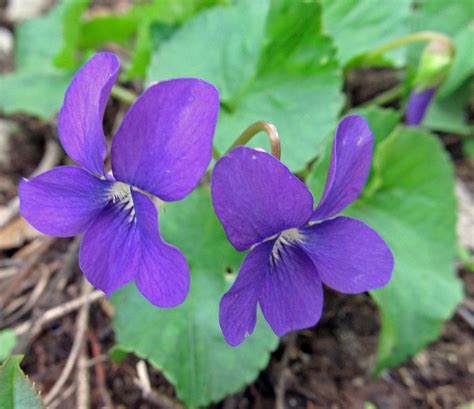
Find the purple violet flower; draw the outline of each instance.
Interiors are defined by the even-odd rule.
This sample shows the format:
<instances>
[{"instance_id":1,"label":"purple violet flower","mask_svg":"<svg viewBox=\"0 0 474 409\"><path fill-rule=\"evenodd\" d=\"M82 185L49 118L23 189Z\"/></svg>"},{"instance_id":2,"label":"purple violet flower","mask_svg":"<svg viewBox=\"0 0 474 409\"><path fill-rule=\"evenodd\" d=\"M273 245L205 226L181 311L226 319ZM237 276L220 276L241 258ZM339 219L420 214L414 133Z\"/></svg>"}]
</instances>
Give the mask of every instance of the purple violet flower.
<instances>
[{"instance_id":1,"label":"purple violet flower","mask_svg":"<svg viewBox=\"0 0 474 409\"><path fill-rule=\"evenodd\" d=\"M111 157L113 174L107 173L104 168L107 147L102 125L105 106L119 70L119 61L113 53L103 52L95 55L76 73L67 91L58 120L59 139L66 152L79 166L59 166L29 180L24 179L19 186L20 212L35 228L48 235L63 237L84 233L80 249L79 263L82 270L91 283L108 295L134 279L140 292L157 307L173 307L184 301L189 289L189 269L185 258L181 251L165 242L160 236L156 207L148 196L153 195L164 201L176 201L182 199L192 191L206 171L212 155L212 143L219 107L219 94L211 84L198 79L178 79L160 82L148 88L130 108L112 142Z\"/></svg>"},{"instance_id":2,"label":"purple violet flower","mask_svg":"<svg viewBox=\"0 0 474 409\"><path fill-rule=\"evenodd\" d=\"M369 172L373 145L373 136L365 119L354 115L345 117L339 124L333 146L330 167L324 193L317 207L313 211L313 196L304 184L283 164L270 154L242 146L236 147L216 163L211 182L212 196L214 208L230 242L239 251L251 248L244 260L234 284L220 302L220 324L226 341L233 346L240 344L254 329L256 322L256 309L259 304L265 318L275 333L280 336L290 331L310 327L318 322L322 313L323 297L322 283L340 292L354 294L385 286L390 279L394 263L392 253L382 238L368 226L353 218L337 215L357 198L366 181Z\"/></svg>"},{"instance_id":3,"label":"purple violet flower","mask_svg":"<svg viewBox=\"0 0 474 409\"><path fill-rule=\"evenodd\" d=\"M430 104L434 96L436 91L436 87L432 87L419 91L421 90L414 89L410 95L406 110L405 119L405 124L409 126L418 126L422 122Z\"/></svg>"}]
</instances>

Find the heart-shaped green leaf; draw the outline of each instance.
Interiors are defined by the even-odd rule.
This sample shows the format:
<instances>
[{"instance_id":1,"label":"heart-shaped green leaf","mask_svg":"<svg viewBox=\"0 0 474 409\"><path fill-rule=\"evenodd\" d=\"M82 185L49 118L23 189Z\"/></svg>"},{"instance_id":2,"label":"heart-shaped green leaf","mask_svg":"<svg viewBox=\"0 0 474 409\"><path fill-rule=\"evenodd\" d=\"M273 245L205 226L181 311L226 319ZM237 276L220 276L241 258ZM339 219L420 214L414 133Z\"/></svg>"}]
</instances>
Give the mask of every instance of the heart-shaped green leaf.
<instances>
[{"instance_id":1,"label":"heart-shaped green leaf","mask_svg":"<svg viewBox=\"0 0 474 409\"><path fill-rule=\"evenodd\" d=\"M8 358L0 368L0 409L43 409L45 408L39 397L22 371L19 365L24 357L21 356L13 356Z\"/></svg>"},{"instance_id":2,"label":"heart-shaped green leaf","mask_svg":"<svg viewBox=\"0 0 474 409\"><path fill-rule=\"evenodd\" d=\"M192 19L180 29L154 53L147 78L149 82L180 76L200 77L214 83L220 91L223 108L218 123L215 141L218 150L225 151L251 123L261 120L271 121L277 126L282 142L282 160L293 170L301 170L309 160L315 156L329 132L335 125L336 119L343 102L342 92L342 75L335 57L335 52L330 38L322 33L320 7L316 2L252 0L242 0L226 7L219 7L203 12ZM250 144L254 146L262 145L262 139Z\"/></svg>"},{"instance_id":3,"label":"heart-shaped green leaf","mask_svg":"<svg viewBox=\"0 0 474 409\"><path fill-rule=\"evenodd\" d=\"M131 351L142 357L147 358L152 365L161 370L169 381L175 385L178 396L186 405L192 408L203 406L220 400L229 394L234 393L255 379L260 371L267 365L271 351L276 348L278 340L261 317L253 334L241 346L234 348L226 344L220 330L218 314L219 300L230 284L230 271L237 272L242 256L230 246L220 225L212 210L209 191L199 188L183 201L167 205L160 213L160 228L165 239L179 247L186 255L191 267L191 289L185 304L173 309L158 309L146 301L132 284L113 294L112 301L116 308L116 314L113 323L116 334L117 347L121 350Z\"/></svg>"}]
</instances>

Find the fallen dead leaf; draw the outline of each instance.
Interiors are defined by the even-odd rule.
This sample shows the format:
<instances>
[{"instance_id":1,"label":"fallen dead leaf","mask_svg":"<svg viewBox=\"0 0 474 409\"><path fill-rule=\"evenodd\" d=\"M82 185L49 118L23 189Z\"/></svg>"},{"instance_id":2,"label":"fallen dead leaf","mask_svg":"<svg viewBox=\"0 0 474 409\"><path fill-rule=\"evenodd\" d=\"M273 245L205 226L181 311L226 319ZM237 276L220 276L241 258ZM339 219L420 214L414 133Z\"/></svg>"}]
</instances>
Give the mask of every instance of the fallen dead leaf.
<instances>
[{"instance_id":1,"label":"fallen dead leaf","mask_svg":"<svg viewBox=\"0 0 474 409\"><path fill-rule=\"evenodd\" d=\"M38 237L42 235L42 234L29 224L25 219L20 216L17 216L0 231L0 250L10 249L17 248L21 246L26 242Z\"/></svg>"}]
</instances>

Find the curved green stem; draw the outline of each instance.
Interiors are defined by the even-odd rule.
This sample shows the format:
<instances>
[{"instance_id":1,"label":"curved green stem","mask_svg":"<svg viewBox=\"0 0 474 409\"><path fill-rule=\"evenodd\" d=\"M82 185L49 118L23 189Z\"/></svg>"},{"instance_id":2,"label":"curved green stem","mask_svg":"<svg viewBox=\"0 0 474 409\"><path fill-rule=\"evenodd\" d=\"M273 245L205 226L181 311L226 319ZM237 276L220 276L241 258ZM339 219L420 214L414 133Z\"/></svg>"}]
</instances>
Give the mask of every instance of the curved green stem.
<instances>
[{"instance_id":1,"label":"curved green stem","mask_svg":"<svg viewBox=\"0 0 474 409\"><path fill-rule=\"evenodd\" d=\"M401 37L391 41L367 54L367 58L374 58L380 56L384 54L390 50L410 43L422 41L434 41L444 45L450 49L454 50L453 44L450 38L443 34L437 32L427 31L421 31Z\"/></svg>"},{"instance_id":2,"label":"curved green stem","mask_svg":"<svg viewBox=\"0 0 474 409\"><path fill-rule=\"evenodd\" d=\"M258 121L249 126L236 140L232 145L227 151L228 152L237 146L244 145L250 141L256 134L262 131L266 133L270 143L271 150L271 154L278 159L280 159L281 153L281 147L279 135L277 129L274 124L264 121Z\"/></svg>"},{"instance_id":3,"label":"curved green stem","mask_svg":"<svg viewBox=\"0 0 474 409\"><path fill-rule=\"evenodd\" d=\"M394 101L398 98L402 96L405 90L405 84L399 84L378 95L372 99L358 106L360 108L372 105L377 105L379 106L387 104Z\"/></svg>"},{"instance_id":4,"label":"curved green stem","mask_svg":"<svg viewBox=\"0 0 474 409\"><path fill-rule=\"evenodd\" d=\"M118 85L114 85L111 91L111 95L117 99L130 105L134 103L138 97L135 93Z\"/></svg>"}]
</instances>

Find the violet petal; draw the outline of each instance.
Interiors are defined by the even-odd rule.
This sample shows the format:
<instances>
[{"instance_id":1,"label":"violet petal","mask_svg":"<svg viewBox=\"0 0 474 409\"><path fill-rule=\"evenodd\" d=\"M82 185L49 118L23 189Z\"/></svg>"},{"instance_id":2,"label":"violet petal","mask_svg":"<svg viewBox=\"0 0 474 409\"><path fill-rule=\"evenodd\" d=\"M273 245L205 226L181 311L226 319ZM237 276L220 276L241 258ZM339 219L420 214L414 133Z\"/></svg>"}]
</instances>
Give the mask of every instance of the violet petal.
<instances>
[{"instance_id":1,"label":"violet petal","mask_svg":"<svg viewBox=\"0 0 474 409\"><path fill-rule=\"evenodd\" d=\"M406 110L405 119L405 124L411 126L416 126L420 124L423 120L427 110L434 96L437 87L433 87L421 91L413 90L409 98Z\"/></svg>"},{"instance_id":2,"label":"violet petal","mask_svg":"<svg viewBox=\"0 0 474 409\"><path fill-rule=\"evenodd\" d=\"M213 85L198 79L177 79L160 82L148 88L130 108L112 142L112 167L114 175L117 179L142 189L166 201L180 200L192 191L206 171L212 156L212 140L215 129L219 107L219 94Z\"/></svg>"},{"instance_id":3,"label":"violet petal","mask_svg":"<svg viewBox=\"0 0 474 409\"><path fill-rule=\"evenodd\" d=\"M109 52L101 52L96 54L82 66L73 78L65 95L64 102L58 117L58 130L61 143L68 155L76 162L91 172L102 175L104 174L104 164L107 148L102 126L104 112L109 95L117 77L120 65L116 56Z\"/></svg>"},{"instance_id":4,"label":"violet petal","mask_svg":"<svg viewBox=\"0 0 474 409\"><path fill-rule=\"evenodd\" d=\"M212 197L214 209L223 226L229 240L237 250L243 250L265 239L286 229L303 225L308 221L312 213L313 199L311 194L304 184L281 162L267 153L243 146L239 146L220 159L216 164L212 175L211 184Z\"/></svg>"},{"instance_id":5,"label":"violet petal","mask_svg":"<svg viewBox=\"0 0 474 409\"><path fill-rule=\"evenodd\" d=\"M348 294L356 294L385 286L390 280L394 264L392 253L382 238L373 230L361 221L347 217L338 217L334 219L315 224L302 230L304 238L301 246L314 262L322 282L335 290Z\"/></svg>"},{"instance_id":6,"label":"violet petal","mask_svg":"<svg viewBox=\"0 0 474 409\"><path fill-rule=\"evenodd\" d=\"M265 274L266 267L268 263L274 242L268 241L258 245L249 252L243 261L236 279L232 286L223 296L220 303L220 312L219 317L221 329L227 343L233 346L237 346L249 335L253 332L256 322L256 314L258 298L260 290Z\"/></svg>"},{"instance_id":7,"label":"violet petal","mask_svg":"<svg viewBox=\"0 0 474 409\"><path fill-rule=\"evenodd\" d=\"M184 301L189 291L190 275L189 268L185 257L179 249L167 243L161 238L158 228L158 215L155 207L151 200L142 194L134 191L133 196L137 219L138 228L141 234L141 263L136 277L137 287L146 298L155 306L165 308L177 306Z\"/></svg>"},{"instance_id":8,"label":"violet petal","mask_svg":"<svg viewBox=\"0 0 474 409\"><path fill-rule=\"evenodd\" d=\"M137 279L137 287L150 302L159 307L170 307L180 304L186 297L189 286L189 272L185 258L180 251L164 242L159 235L157 211L150 199L138 192L132 192L133 202L133 209L130 204L116 203L110 203L94 221L85 234L81 244L79 261L81 269L92 284L106 293L107 296L133 279Z\"/></svg>"},{"instance_id":9,"label":"violet petal","mask_svg":"<svg viewBox=\"0 0 474 409\"><path fill-rule=\"evenodd\" d=\"M363 117L356 115L350 115L342 119L337 129L332 150L330 166L325 188L323 195L319 203L312 216L312 220L322 220L336 215L349 205L357 198L366 182L370 168L374 138L367 122Z\"/></svg>"},{"instance_id":10,"label":"violet petal","mask_svg":"<svg viewBox=\"0 0 474 409\"><path fill-rule=\"evenodd\" d=\"M84 231L93 219L101 212L107 201L107 191L112 186L110 182L99 179L81 168L74 166L60 166L39 175L29 180L23 179L19 187L20 211L23 217L32 225L41 232L52 236L67 237L76 235Z\"/></svg>"},{"instance_id":11,"label":"violet petal","mask_svg":"<svg viewBox=\"0 0 474 409\"><path fill-rule=\"evenodd\" d=\"M315 266L311 260L299 246L282 243L279 248L278 241L274 247L266 272L259 299L260 304L264 317L278 336L282 336L290 331L297 330L314 326L321 318L323 303L323 288Z\"/></svg>"}]
</instances>

